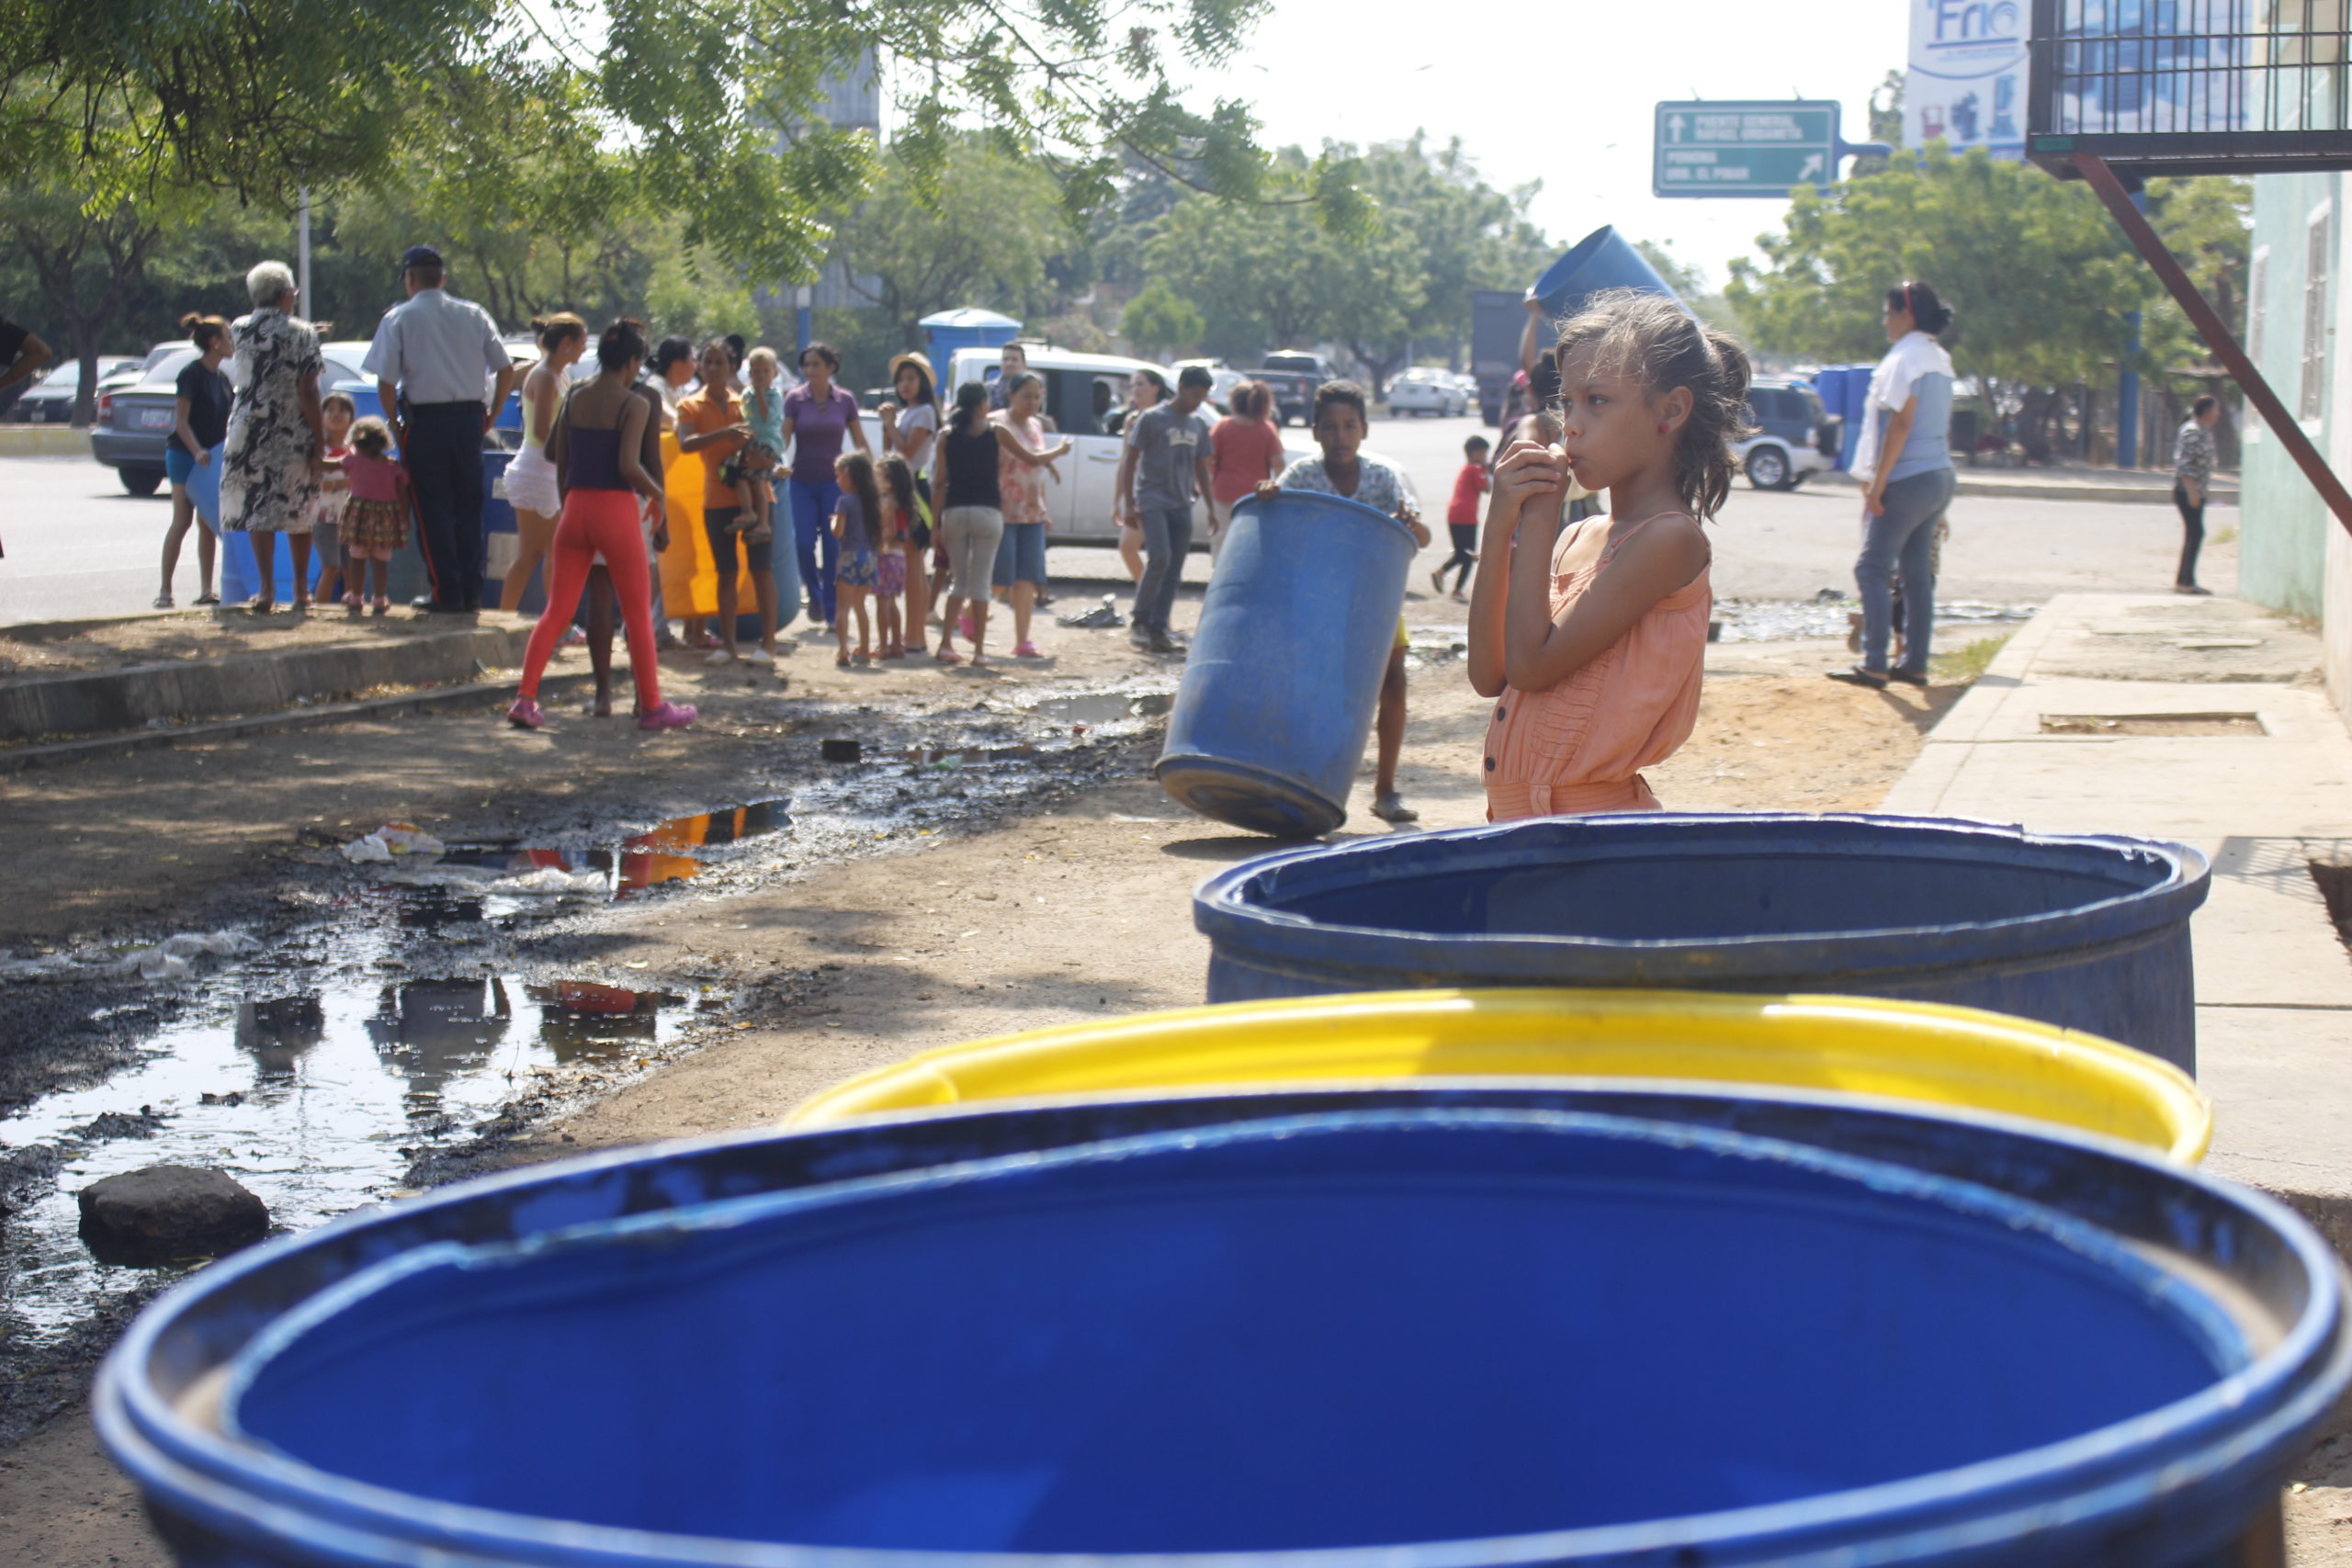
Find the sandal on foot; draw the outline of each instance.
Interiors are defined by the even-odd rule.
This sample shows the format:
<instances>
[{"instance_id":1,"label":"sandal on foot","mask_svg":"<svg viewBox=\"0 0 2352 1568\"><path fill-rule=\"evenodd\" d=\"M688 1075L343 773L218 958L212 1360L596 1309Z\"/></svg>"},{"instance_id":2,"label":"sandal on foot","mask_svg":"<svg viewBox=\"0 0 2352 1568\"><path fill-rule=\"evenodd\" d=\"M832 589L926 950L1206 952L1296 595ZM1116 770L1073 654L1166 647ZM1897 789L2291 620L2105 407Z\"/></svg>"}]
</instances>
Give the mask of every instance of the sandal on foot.
<instances>
[{"instance_id":1,"label":"sandal on foot","mask_svg":"<svg viewBox=\"0 0 2352 1568\"><path fill-rule=\"evenodd\" d=\"M153 602L153 607L156 609L169 609L175 607L173 595L167 592L158 595Z\"/></svg>"},{"instance_id":2,"label":"sandal on foot","mask_svg":"<svg viewBox=\"0 0 2352 1568\"><path fill-rule=\"evenodd\" d=\"M207 590L192 601L192 604L198 607L218 606L220 603L219 593Z\"/></svg>"},{"instance_id":3,"label":"sandal on foot","mask_svg":"<svg viewBox=\"0 0 2352 1568\"><path fill-rule=\"evenodd\" d=\"M933 656L937 662L948 665L962 663L962 656L954 651L952 648L943 644Z\"/></svg>"},{"instance_id":4,"label":"sandal on foot","mask_svg":"<svg viewBox=\"0 0 2352 1568\"><path fill-rule=\"evenodd\" d=\"M533 698L518 696L506 712L506 720L514 727L529 730L537 730L546 723L543 712Z\"/></svg>"},{"instance_id":5,"label":"sandal on foot","mask_svg":"<svg viewBox=\"0 0 2352 1568\"><path fill-rule=\"evenodd\" d=\"M653 708L639 711L638 725L640 729L656 730L685 728L694 722L697 716L696 707L665 700Z\"/></svg>"}]
</instances>

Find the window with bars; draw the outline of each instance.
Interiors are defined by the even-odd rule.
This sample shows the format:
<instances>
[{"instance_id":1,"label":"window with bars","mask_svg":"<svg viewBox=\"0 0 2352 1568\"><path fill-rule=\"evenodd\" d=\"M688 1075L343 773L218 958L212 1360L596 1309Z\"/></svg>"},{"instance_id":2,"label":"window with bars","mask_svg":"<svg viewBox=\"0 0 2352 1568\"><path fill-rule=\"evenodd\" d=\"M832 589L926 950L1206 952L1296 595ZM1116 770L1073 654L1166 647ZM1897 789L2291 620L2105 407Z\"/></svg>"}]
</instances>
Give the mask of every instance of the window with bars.
<instances>
[{"instance_id":1,"label":"window with bars","mask_svg":"<svg viewBox=\"0 0 2352 1568\"><path fill-rule=\"evenodd\" d=\"M2324 403L2328 328L2327 306L2330 214L2324 212L2311 220L2307 231L2307 262L2304 280L2301 392L2297 417L2305 420L2320 418Z\"/></svg>"}]
</instances>

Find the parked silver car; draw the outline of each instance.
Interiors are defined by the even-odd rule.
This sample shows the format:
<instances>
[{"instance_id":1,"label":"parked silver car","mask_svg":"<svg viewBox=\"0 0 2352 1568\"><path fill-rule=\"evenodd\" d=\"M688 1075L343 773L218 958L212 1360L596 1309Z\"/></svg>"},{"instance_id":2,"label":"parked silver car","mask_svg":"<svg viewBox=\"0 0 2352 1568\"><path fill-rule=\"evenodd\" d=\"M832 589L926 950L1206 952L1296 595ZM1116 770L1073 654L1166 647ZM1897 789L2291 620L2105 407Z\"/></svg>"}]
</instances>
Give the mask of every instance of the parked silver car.
<instances>
[{"instance_id":1,"label":"parked silver car","mask_svg":"<svg viewBox=\"0 0 2352 1568\"><path fill-rule=\"evenodd\" d=\"M135 383L101 396L91 433L92 456L99 463L115 468L126 491L138 496L153 495L164 481L164 454L176 416L176 377L199 354L192 345L183 343L166 352L151 355L145 375ZM324 345L321 391L338 389L348 391L362 416L379 412L376 382L359 368L368 345L365 343L336 343Z\"/></svg>"},{"instance_id":2,"label":"parked silver car","mask_svg":"<svg viewBox=\"0 0 2352 1568\"><path fill-rule=\"evenodd\" d=\"M1392 414L1428 413L1442 417L1465 413L1470 400L1451 373L1438 367L1416 367L1396 373L1387 384L1386 398Z\"/></svg>"}]
</instances>

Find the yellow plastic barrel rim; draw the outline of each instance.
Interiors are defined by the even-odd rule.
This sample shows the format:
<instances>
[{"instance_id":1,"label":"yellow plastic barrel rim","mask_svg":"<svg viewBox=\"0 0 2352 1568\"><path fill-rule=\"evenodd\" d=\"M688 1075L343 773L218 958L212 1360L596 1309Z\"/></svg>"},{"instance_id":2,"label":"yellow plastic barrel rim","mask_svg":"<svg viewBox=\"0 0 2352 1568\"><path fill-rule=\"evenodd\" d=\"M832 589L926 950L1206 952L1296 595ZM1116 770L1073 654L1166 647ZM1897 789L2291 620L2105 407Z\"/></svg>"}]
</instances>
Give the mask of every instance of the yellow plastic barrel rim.
<instances>
[{"instance_id":1,"label":"yellow plastic barrel rim","mask_svg":"<svg viewBox=\"0 0 2352 1568\"><path fill-rule=\"evenodd\" d=\"M1834 1091L2018 1117L2122 1140L2186 1165L2201 1158L2211 1138L2211 1105L2188 1076L2161 1059L2096 1036L1978 1010L1852 998L1592 989L1513 989L1368 993L1190 1008L1048 1029L935 1049L834 1086L797 1108L786 1125L807 1128L865 1115L992 1100L1125 1097L1146 1091L1440 1078L1551 1077L1664 1080Z\"/></svg>"}]
</instances>

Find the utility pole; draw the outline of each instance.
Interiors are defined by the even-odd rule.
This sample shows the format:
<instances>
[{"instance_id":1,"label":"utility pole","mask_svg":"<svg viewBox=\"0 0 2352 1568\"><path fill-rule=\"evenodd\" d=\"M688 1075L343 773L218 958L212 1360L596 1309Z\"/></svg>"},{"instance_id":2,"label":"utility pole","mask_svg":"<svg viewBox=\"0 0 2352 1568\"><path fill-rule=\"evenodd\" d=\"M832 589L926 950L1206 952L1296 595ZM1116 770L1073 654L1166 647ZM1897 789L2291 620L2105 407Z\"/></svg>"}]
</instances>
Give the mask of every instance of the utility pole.
<instances>
[{"instance_id":1,"label":"utility pole","mask_svg":"<svg viewBox=\"0 0 2352 1568\"><path fill-rule=\"evenodd\" d=\"M298 287L302 307L307 316L315 318L316 307L311 296L311 205L308 188L306 184L300 188L297 253L298 256Z\"/></svg>"}]
</instances>

